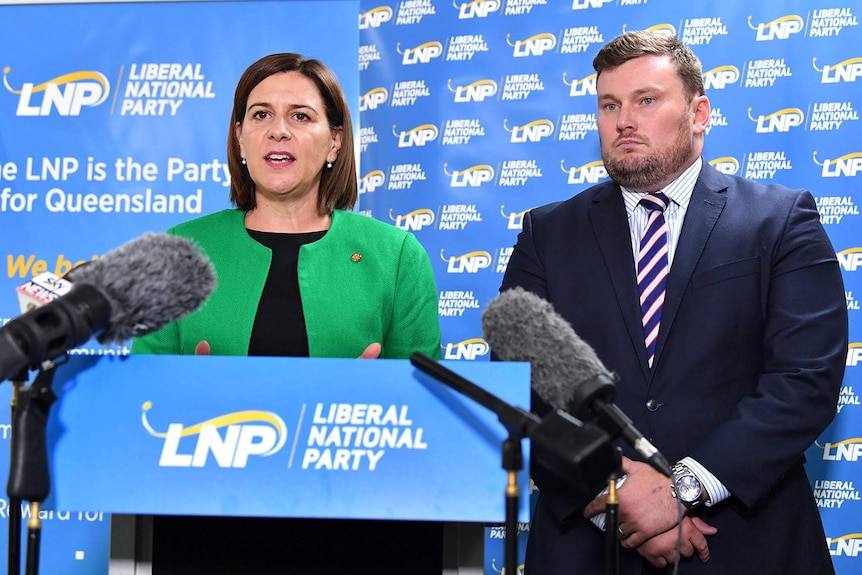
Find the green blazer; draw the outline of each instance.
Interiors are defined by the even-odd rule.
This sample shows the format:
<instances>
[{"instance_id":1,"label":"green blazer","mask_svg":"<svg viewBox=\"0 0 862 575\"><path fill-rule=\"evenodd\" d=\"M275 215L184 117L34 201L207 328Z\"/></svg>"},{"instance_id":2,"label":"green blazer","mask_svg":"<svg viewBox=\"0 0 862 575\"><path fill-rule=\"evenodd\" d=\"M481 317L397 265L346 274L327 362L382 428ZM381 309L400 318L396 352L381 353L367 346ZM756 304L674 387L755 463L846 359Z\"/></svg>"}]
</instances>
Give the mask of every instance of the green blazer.
<instances>
[{"instance_id":1,"label":"green blazer","mask_svg":"<svg viewBox=\"0 0 862 575\"><path fill-rule=\"evenodd\" d=\"M383 222L355 213L337 210L332 215L331 227L322 239L301 247L298 260L298 277L311 357L357 357L372 342L382 343L381 358L408 358L413 352L420 351L441 358L441 344L435 279L427 253L414 235ZM244 211L229 209L186 222L169 229L168 233L193 239L213 263L217 277L217 287L201 309L151 334L134 340L131 353L174 354L193 354L196 344L202 340L209 341L212 355L247 355L252 326L271 262L271 251L251 238L245 230Z\"/></svg>"}]
</instances>

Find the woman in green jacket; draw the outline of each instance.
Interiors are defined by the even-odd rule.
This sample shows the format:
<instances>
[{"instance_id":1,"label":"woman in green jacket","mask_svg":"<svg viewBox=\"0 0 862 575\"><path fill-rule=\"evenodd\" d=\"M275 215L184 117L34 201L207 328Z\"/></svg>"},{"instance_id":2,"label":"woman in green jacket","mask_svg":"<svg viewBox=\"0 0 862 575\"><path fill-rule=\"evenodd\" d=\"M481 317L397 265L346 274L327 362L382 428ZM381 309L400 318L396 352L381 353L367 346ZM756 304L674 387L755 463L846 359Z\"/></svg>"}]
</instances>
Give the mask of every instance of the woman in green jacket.
<instances>
[{"instance_id":1,"label":"woman in green jacket","mask_svg":"<svg viewBox=\"0 0 862 575\"><path fill-rule=\"evenodd\" d=\"M230 200L236 207L180 224L168 232L195 240L215 265L217 288L199 311L133 343L132 353L298 356L407 358L417 350L438 358L441 354L436 287L428 255L412 234L351 211L358 197L352 127L345 97L333 73L323 63L293 54L270 54L246 69L236 88L231 126L228 136L228 161L231 177Z\"/></svg>"},{"instance_id":2,"label":"woman in green jacket","mask_svg":"<svg viewBox=\"0 0 862 575\"><path fill-rule=\"evenodd\" d=\"M416 350L440 359L441 353L436 286L428 254L411 233L351 211L358 197L353 133L346 99L333 73L321 62L290 53L269 55L250 65L237 84L228 139L228 161L231 178L230 201L237 206L175 226L168 232L193 239L214 264L218 286L199 311L133 342L132 353L385 358L407 359ZM333 572L333 564L385 573L441 572L442 525L420 522L384 522L161 516L153 520L153 575L203 571L211 575Z\"/></svg>"}]
</instances>

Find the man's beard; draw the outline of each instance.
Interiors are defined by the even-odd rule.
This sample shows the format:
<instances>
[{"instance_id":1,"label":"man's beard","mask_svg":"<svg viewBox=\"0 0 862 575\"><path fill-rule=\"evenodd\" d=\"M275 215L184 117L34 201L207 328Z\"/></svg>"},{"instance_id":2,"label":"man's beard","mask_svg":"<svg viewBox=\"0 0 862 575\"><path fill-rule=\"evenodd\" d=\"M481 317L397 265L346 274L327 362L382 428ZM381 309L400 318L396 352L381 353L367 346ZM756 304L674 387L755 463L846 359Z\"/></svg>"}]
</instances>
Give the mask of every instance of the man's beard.
<instances>
[{"instance_id":1,"label":"man's beard","mask_svg":"<svg viewBox=\"0 0 862 575\"><path fill-rule=\"evenodd\" d=\"M612 179L621 186L634 191L649 192L657 191L669 183L668 179L684 170L691 161L694 151L694 147L686 131L688 124L686 119L682 119L679 132L671 147L646 156L619 157L613 158L609 154L603 153L603 159L606 170Z\"/></svg>"}]
</instances>

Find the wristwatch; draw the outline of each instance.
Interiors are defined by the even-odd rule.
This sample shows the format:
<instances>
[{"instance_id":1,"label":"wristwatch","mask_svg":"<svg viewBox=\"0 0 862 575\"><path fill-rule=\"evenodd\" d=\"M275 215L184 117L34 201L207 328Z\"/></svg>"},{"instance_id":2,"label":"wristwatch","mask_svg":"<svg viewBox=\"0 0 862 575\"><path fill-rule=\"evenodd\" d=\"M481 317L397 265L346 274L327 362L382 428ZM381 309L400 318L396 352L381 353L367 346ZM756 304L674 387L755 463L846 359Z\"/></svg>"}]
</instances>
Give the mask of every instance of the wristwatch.
<instances>
[{"instance_id":1,"label":"wristwatch","mask_svg":"<svg viewBox=\"0 0 862 575\"><path fill-rule=\"evenodd\" d=\"M694 508L706 500L706 493L700 481L690 468L682 463L678 462L672 468L672 492L673 496L688 509Z\"/></svg>"}]
</instances>

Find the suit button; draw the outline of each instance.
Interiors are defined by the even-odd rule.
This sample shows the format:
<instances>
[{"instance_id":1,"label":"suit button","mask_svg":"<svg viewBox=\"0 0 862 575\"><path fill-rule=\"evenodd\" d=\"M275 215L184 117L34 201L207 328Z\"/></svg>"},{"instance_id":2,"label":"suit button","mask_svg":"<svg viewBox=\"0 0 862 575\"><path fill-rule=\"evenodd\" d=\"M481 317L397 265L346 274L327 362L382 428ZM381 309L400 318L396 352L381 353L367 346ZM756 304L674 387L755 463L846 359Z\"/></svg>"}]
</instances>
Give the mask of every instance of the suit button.
<instances>
[{"instance_id":1,"label":"suit button","mask_svg":"<svg viewBox=\"0 0 862 575\"><path fill-rule=\"evenodd\" d=\"M656 400L654 399L649 399L646 403L646 407L650 412L654 412L658 410L661 404Z\"/></svg>"}]
</instances>

